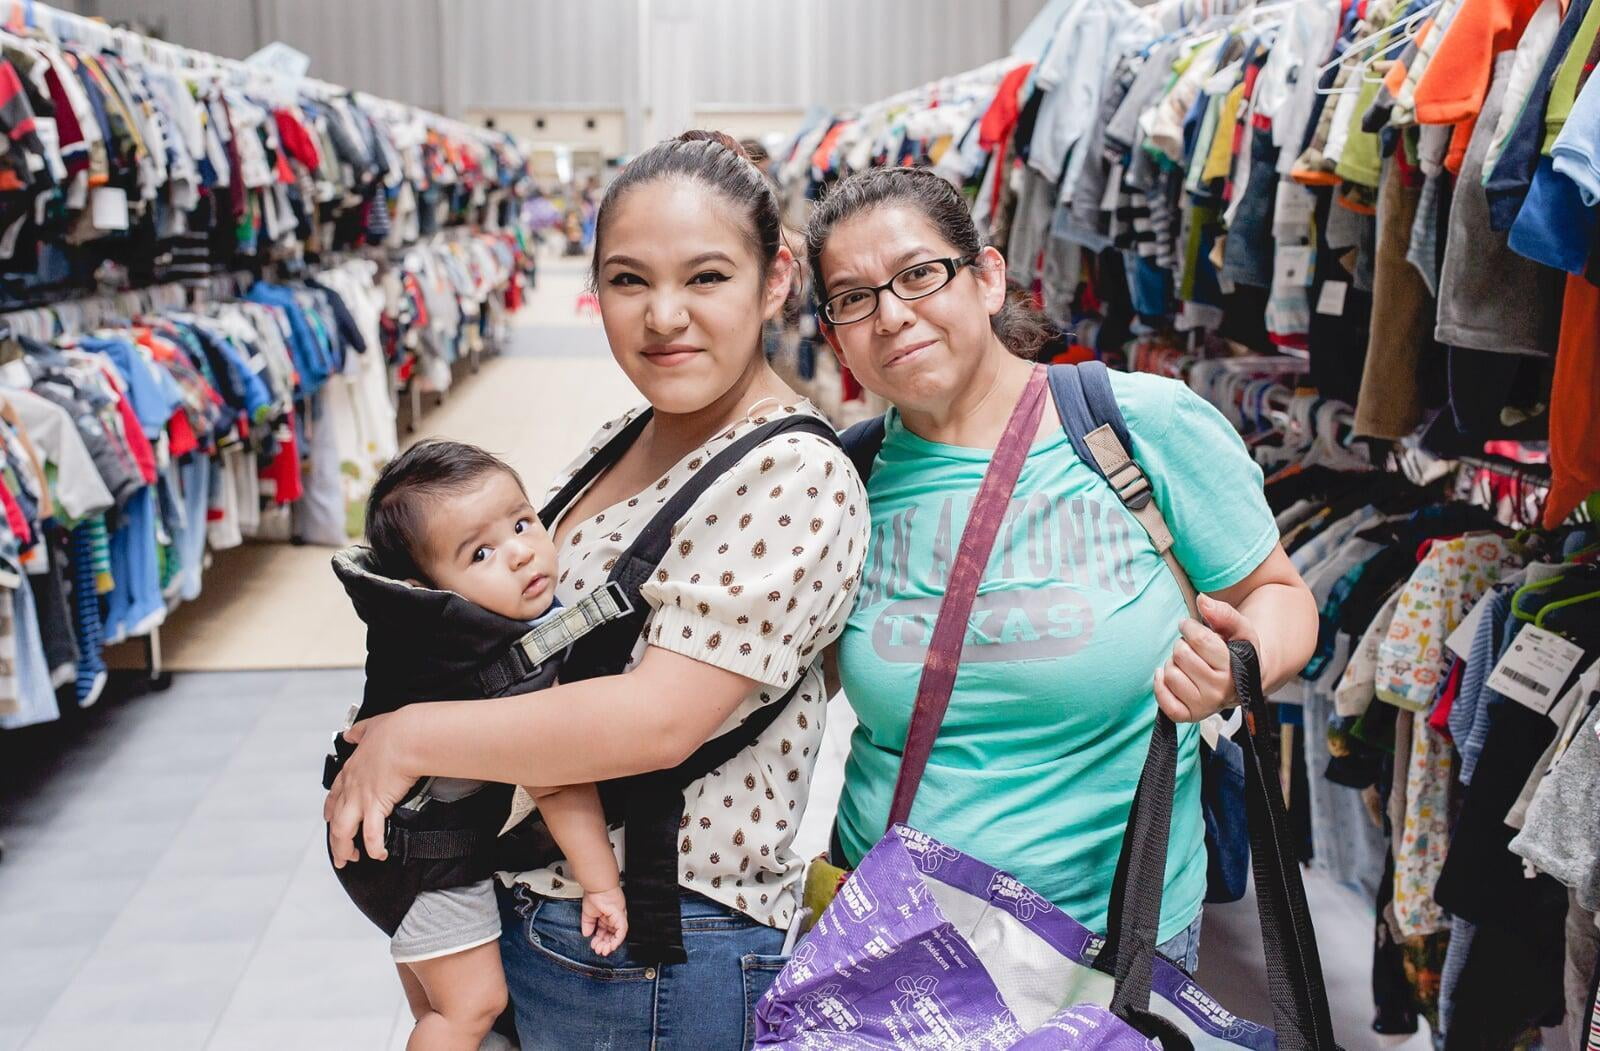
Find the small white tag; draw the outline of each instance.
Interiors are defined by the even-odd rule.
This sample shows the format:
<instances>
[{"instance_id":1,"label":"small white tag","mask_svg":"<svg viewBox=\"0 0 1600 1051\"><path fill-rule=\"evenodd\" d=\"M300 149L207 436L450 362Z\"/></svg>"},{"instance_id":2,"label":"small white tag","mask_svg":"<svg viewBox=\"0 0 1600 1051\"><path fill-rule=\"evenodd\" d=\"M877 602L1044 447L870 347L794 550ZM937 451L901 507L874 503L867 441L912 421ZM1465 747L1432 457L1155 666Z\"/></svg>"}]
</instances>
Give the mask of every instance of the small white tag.
<instances>
[{"instance_id":1,"label":"small white tag","mask_svg":"<svg viewBox=\"0 0 1600 1051\"><path fill-rule=\"evenodd\" d=\"M1279 184L1275 205L1273 224L1275 232L1279 230L1297 230L1306 228L1311 220L1314 208L1314 198L1309 190L1287 180L1282 180Z\"/></svg>"},{"instance_id":2,"label":"small white tag","mask_svg":"<svg viewBox=\"0 0 1600 1051\"><path fill-rule=\"evenodd\" d=\"M1100 202L1100 211L1114 212L1117 206L1124 170L1123 166L1120 162L1113 165L1107 175L1106 187Z\"/></svg>"},{"instance_id":3,"label":"small white tag","mask_svg":"<svg viewBox=\"0 0 1600 1051\"><path fill-rule=\"evenodd\" d=\"M1344 310L1346 295L1349 287L1347 282L1330 280L1323 283L1316 306L1316 313L1329 316L1341 316Z\"/></svg>"},{"instance_id":4,"label":"small white tag","mask_svg":"<svg viewBox=\"0 0 1600 1051\"><path fill-rule=\"evenodd\" d=\"M129 212L126 191L117 187L101 186L93 189L90 195L90 204L93 226L97 231L121 231L129 229Z\"/></svg>"},{"instance_id":5,"label":"small white tag","mask_svg":"<svg viewBox=\"0 0 1600 1051\"><path fill-rule=\"evenodd\" d=\"M348 710L343 730L347 730L352 727L358 718L360 710L360 703L352 703Z\"/></svg>"},{"instance_id":6,"label":"small white tag","mask_svg":"<svg viewBox=\"0 0 1600 1051\"><path fill-rule=\"evenodd\" d=\"M1313 251L1311 247L1306 245L1280 246L1277 250L1275 260L1275 278L1279 284L1290 287L1303 287L1309 285L1310 272L1312 267Z\"/></svg>"},{"instance_id":7,"label":"small white tag","mask_svg":"<svg viewBox=\"0 0 1600 1051\"><path fill-rule=\"evenodd\" d=\"M1548 713L1558 699L1558 692L1583 655L1583 649L1558 635L1529 624L1520 631L1486 680L1486 685L1508 698L1542 714Z\"/></svg>"},{"instance_id":8,"label":"small white tag","mask_svg":"<svg viewBox=\"0 0 1600 1051\"><path fill-rule=\"evenodd\" d=\"M1446 639L1444 645L1454 655L1464 660L1468 659L1471 645L1482 619L1487 615L1491 604L1488 595L1476 603Z\"/></svg>"}]
</instances>

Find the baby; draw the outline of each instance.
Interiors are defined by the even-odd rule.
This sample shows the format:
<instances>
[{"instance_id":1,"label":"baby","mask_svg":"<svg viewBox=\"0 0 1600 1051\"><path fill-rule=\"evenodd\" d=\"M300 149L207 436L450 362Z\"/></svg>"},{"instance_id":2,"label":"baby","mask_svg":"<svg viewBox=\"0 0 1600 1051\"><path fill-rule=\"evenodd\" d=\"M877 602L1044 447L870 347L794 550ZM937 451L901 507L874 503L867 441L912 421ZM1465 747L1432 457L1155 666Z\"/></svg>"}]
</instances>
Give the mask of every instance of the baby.
<instances>
[{"instance_id":1,"label":"baby","mask_svg":"<svg viewBox=\"0 0 1600 1051\"><path fill-rule=\"evenodd\" d=\"M369 498L366 529L370 553L355 549L335 558L335 567L369 628L367 705L400 690L404 700L459 699L463 668L479 683L476 670L505 649L504 640L561 615L554 597L557 552L514 470L479 447L432 439L411 447L385 467ZM364 867L395 865L393 848L390 862L363 860L340 871L340 878L365 912L387 930L399 916L395 886L404 887L416 896L392 932L391 949L416 1023L408 1049L477 1048L505 1005L507 993L499 952L500 920L492 880L421 890ZM596 787L592 784L531 791L550 834L581 886L583 932L600 955L611 954L626 938L627 918L617 865ZM396 814L398 820L437 802L470 800L488 787L482 782L432 777L416 786ZM550 672L535 686L500 690L512 694L553 683L559 652L534 667ZM382 892L370 889L375 876Z\"/></svg>"}]
</instances>

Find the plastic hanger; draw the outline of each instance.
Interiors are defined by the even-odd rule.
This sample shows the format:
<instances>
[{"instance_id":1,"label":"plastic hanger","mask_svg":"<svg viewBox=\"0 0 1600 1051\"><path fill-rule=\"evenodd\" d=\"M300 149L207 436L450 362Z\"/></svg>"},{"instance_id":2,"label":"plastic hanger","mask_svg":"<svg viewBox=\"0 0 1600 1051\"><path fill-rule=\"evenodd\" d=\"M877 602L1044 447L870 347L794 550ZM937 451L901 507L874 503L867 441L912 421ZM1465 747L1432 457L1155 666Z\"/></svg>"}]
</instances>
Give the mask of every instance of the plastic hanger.
<instances>
[{"instance_id":1,"label":"plastic hanger","mask_svg":"<svg viewBox=\"0 0 1600 1051\"><path fill-rule=\"evenodd\" d=\"M1411 41L1415 36L1408 31L1429 19L1440 5L1440 0L1434 0L1422 8L1398 21L1382 27L1374 27L1370 34L1354 42L1336 57L1318 68L1317 73L1318 82L1329 72L1340 67L1354 68L1350 60L1354 55L1363 55L1375 48L1379 49L1375 58ZM1327 94L1336 89L1319 89L1318 94ZM1400 30L1400 36L1396 39L1390 35ZM1367 60L1354 65L1367 65Z\"/></svg>"}]
</instances>

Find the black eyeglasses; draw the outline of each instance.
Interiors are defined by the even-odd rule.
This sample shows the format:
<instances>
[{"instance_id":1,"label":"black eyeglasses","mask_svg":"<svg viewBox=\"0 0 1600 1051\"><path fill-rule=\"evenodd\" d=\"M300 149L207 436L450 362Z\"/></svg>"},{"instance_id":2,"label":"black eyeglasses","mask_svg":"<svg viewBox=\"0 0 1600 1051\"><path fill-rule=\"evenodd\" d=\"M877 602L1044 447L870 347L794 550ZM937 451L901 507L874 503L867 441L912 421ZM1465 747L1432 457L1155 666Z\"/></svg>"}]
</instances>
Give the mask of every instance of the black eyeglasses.
<instances>
[{"instance_id":1,"label":"black eyeglasses","mask_svg":"<svg viewBox=\"0 0 1600 1051\"><path fill-rule=\"evenodd\" d=\"M821 312L824 320L834 326L855 323L871 317L878 308L880 294L886 289L903 301L912 301L930 296L947 285L962 267L975 262L976 254L959 257L936 259L915 263L903 269L882 285L850 288L833 295L823 302Z\"/></svg>"}]
</instances>

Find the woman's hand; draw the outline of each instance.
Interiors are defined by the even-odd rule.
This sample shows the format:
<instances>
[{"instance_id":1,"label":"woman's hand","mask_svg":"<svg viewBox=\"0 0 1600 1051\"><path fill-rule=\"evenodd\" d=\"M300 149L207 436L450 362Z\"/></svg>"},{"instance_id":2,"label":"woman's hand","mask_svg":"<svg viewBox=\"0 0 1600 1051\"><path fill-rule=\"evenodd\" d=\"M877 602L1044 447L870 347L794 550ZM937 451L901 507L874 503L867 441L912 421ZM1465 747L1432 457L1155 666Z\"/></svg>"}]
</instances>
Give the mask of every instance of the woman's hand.
<instances>
[{"instance_id":1,"label":"woman's hand","mask_svg":"<svg viewBox=\"0 0 1600 1051\"><path fill-rule=\"evenodd\" d=\"M1198 722L1237 702L1232 675L1231 660L1227 642L1238 639L1248 640L1260 650L1259 635L1248 619L1233 605L1201 594L1198 605L1206 624L1185 617L1180 626L1181 637L1175 644L1172 655L1155 673L1154 691L1159 707L1175 722Z\"/></svg>"},{"instance_id":2,"label":"woman's hand","mask_svg":"<svg viewBox=\"0 0 1600 1051\"><path fill-rule=\"evenodd\" d=\"M407 734L402 710L356 722L344 735L346 740L360 746L345 763L324 803L324 819L329 823L329 849L336 869L359 859L356 843L358 828L368 856L379 861L388 857L384 842L387 819L420 775L406 768L403 758Z\"/></svg>"}]
</instances>

